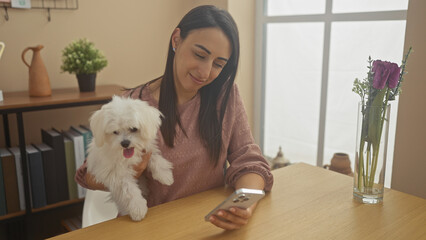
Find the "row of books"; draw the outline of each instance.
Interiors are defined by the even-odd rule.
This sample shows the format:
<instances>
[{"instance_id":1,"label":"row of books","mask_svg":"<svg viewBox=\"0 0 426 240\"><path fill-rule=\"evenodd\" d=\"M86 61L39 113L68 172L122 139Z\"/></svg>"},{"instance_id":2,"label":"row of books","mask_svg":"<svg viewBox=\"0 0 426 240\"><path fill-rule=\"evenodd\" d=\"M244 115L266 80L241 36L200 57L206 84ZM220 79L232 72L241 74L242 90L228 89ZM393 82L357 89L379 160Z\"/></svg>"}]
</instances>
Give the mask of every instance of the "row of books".
<instances>
[{"instance_id":1,"label":"row of books","mask_svg":"<svg viewBox=\"0 0 426 240\"><path fill-rule=\"evenodd\" d=\"M27 145L25 148L27 158L28 174L31 204L32 208L37 208L63 201L85 197L85 189L80 186L75 182L74 177L76 170L83 164L87 154L88 146L92 137L92 133L88 127L81 125L79 126L71 126L69 130L59 131L55 129L41 130L42 143ZM18 146L10 148L0 148L0 216L3 215L25 210L24 182L20 150Z\"/></svg>"}]
</instances>

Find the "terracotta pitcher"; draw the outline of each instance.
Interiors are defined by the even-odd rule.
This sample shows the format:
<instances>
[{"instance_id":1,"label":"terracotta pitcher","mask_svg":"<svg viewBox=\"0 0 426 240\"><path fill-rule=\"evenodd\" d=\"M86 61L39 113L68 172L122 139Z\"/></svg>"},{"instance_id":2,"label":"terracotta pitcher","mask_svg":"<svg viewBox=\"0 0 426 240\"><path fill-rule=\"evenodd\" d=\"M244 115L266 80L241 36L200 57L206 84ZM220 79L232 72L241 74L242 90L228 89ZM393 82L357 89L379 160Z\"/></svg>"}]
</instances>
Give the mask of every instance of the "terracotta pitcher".
<instances>
[{"instance_id":1,"label":"terracotta pitcher","mask_svg":"<svg viewBox=\"0 0 426 240\"><path fill-rule=\"evenodd\" d=\"M51 90L50 83L47 71L44 64L39 51L43 48L43 45L39 45L34 47L27 47L22 53L22 59L25 64L29 67L29 95L33 97L43 97L51 95ZM33 55L31 65L28 64L25 59L25 55L28 50L33 50Z\"/></svg>"},{"instance_id":2,"label":"terracotta pitcher","mask_svg":"<svg viewBox=\"0 0 426 240\"><path fill-rule=\"evenodd\" d=\"M348 154L344 153L335 153L332 158L330 164L331 165L324 165L324 168L337 172L351 176L353 176L353 173L351 167L351 162L349 158Z\"/></svg>"}]
</instances>

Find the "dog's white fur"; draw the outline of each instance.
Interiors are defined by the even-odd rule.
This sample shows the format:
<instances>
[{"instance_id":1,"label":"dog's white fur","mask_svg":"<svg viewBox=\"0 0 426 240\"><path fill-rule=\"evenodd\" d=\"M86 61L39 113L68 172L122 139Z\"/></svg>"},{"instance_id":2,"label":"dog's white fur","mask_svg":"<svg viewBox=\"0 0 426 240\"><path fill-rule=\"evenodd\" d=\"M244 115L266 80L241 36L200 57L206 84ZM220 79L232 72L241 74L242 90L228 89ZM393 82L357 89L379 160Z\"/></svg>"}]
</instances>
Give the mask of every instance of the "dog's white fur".
<instances>
[{"instance_id":1,"label":"dog's white fur","mask_svg":"<svg viewBox=\"0 0 426 240\"><path fill-rule=\"evenodd\" d=\"M91 116L90 121L90 126L93 134L93 138L89 148L89 154L87 158L88 171L94 176L96 181L102 183L108 188L111 193L111 198L117 205L120 215L125 215L129 214L132 220L139 221L143 219L147 212L147 202L141 194L146 195L146 191L139 188L138 181L134 178L135 172L133 166L139 164L142 160L143 151L152 153L147 169L152 173L152 177L161 183L167 185L171 185L174 181L172 173L172 164L162 157L156 142L157 131L161 123L161 113L155 108L150 106L144 101L114 96L111 102L105 105ZM128 148L134 147L134 153L132 157L128 158L124 157L123 152L124 150L123 143L128 143Z\"/></svg>"}]
</instances>

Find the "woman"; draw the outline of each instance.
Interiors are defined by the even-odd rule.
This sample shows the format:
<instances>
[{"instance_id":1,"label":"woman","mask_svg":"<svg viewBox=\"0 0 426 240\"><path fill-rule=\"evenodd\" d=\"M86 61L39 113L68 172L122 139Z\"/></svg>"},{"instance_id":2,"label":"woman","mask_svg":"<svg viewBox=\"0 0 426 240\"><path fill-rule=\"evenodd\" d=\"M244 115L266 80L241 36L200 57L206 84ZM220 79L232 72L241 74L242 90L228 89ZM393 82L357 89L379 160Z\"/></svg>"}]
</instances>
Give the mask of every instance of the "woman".
<instances>
[{"instance_id":1,"label":"woman","mask_svg":"<svg viewBox=\"0 0 426 240\"><path fill-rule=\"evenodd\" d=\"M262 156L259 147L255 144L251 134L246 115L237 87L234 82L239 60L239 40L237 26L229 13L212 6L201 6L193 9L185 15L171 35L166 66L164 75L138 87L129 90L123 95L147 101L151 106L157 107L164 115L158 136L160 149L164 157L173 163L174 184L167 187L152 179L149 173L144 173L150 154L145 154L141 166L134 166L137 173L136 178L144 174L147 179L150 192L147 202L150 207L227 184L236 189L243 188L263 189L268 191L272 188L273 179L268 163ZM240 228L246 224L257 204L247 209L234 208L229 211L220 211L217 216L211 216L210 223L227 230ZM76 174L76 181L85 188L105 190L105 187L97 183L83 165ZM227 160L230 164L224 173Z\"/></svg>"}]
</instances>

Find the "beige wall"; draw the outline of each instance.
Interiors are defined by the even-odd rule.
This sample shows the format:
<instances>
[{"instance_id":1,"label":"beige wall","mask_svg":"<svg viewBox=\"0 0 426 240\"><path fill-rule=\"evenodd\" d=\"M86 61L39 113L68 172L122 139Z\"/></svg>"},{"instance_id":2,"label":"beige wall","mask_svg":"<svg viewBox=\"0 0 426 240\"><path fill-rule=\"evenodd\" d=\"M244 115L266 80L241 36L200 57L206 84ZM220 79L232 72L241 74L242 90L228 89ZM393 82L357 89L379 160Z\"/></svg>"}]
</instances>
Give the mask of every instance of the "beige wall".
<instances>
[{"instance_id":1,"label":"beige wall","mask_svg":"<svg viewBox=\"0 0 426 240\"><path fill-rule=\"evenodd\" d=\"M426 33L425 29L426 23L426 1L422 0L409 0L405 45L406 51L411 45L414 50L413 54L409 57L407 69L408 73L405 78L405 81L402 87L403 91L400 97L399 103L397 124L393 167L392 176L392 188L398 190L425 198L426 198L426 158L425 154L426 146L426 100L425 96L426 82L425 71L426 47Z\"/></svg>"},{"instance_id":2,"label":"beige wall","mask_svg":"<svg viewBox=\"0 0 426 240\"><path fill-rule=\"evenodd\" d=\"M255 35L255 0L228 0L228 10L234 18L239 28L240 44L240 63L236 78L236 81L239 87L249 120L252 131L254 124L253 118L254 110L253 108L254 104L254 49L255 41L254 43Z\"/></svg>"},{"instance_id":3,"label":"beige wall","mask_svg":"<svg viewBox=\"0 0 426 240\"><path fill-rule=\"evenodd\" d=\"M197 6L204 5L214 5L222 9L228 9L228 0L189 0L185 1L181 1L183 2L182 8L183 7L184 12L186 12L193 8Z\"/></svg>"},{"instance_id":4,"label":"beige wall","mask_svg":"<svg viewBox=\"0 0 426 240\"><path fill-rule=\"evenodd\" d=\"M47 22L47 10L23 10L9 9L9 22L3 18L3 12L0 12L0 41L6 42L6 48L0 63L0 90L7 91L22 91L28 89L28 70L21 60L21 51L27 47L41 44L45 46L41 53L48 71L52 88L77 87L75 76L67 73L60 73L61 57L61 50L70 42L78 38L85 37L94 42L97 47L103 51L110 64L98 74L97 84L118 84L128 87L135 86L161 75L164 69L167 48L171 32L185 13L194 6L205 4L213 4L226 10L230 4L231 14L235 14L237 23L240 24L242 38L247 36L251 38L246 42L242 39L242 53L241 66L237 80L252 125L251 115L252 77L245 69L249 68L252 60L252 49L250 45L253 35L253 8L238 8L234 3L243 1L211 0L194 0L126 1L126 6L117 5L117 1L109 0L94 0L90 1L79 1L79 10L51 10L52 22ZM90 113L98 108L94 106L36 112L24 114L24 119L27 142L36 143L40 141L40 128L56 127L60 129L66 128L73 124L87 124ZM9 116L12 132L12 144L17 145L16 129L15 115ZM4 146L4 139L0 136L0 146ZM26 59L31 60L31 55L28 51ZM4 129L0 120L0 129Z\"/></svg>"},{"instance_id":5,"label":"beige wall","mask_svg":"<svg viewBox=\"0 0 426 240\"><path fill-rule=\"evenodd\" d=\"M94 0L90 1L79 1L79 10L51 10L52 21L47 23L46 10L9 10L10 20L6 22L4 18L0 18L0 39L6 43L6 49L0 64L1 81L0 89L8 91L27 90L27 69L20 59L22 50L26 47L42 44L46 47L42 51L42 55L51 79L52 88L71 87L77 87L75 76L67 73L60 73L61 57L61 50L71 41L81 37L86 37L95 43L105 54L109 61L107 68L100 72L97 84L119 83L126 86L133 86L160 75L164 67L167 46L171 32L183 13L177 1L170 0L154 1L139 1L135 0L126 2L127 6L118 7L117 1L109 0Z\"/></svg>"}]
</instances>

